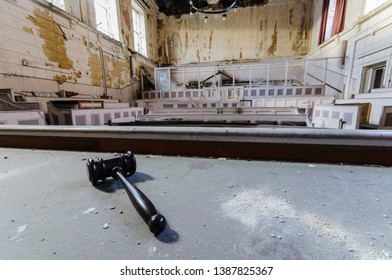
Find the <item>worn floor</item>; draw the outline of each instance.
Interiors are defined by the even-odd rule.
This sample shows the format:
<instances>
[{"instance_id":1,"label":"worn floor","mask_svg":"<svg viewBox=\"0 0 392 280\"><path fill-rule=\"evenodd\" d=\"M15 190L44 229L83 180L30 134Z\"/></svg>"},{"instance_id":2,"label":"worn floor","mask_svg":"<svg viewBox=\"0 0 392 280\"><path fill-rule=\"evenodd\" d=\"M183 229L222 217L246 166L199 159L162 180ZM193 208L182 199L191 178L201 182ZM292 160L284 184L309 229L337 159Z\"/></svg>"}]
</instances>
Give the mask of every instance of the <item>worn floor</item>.
<instances>
[{"instance_id":1,"label":"worn floor","mask_svg":"<svg viewBox=\"0 0 392 280\"><path fill-rule=\"evenodd\" d=\"M96 188L90 184L86 171L86 159L93 157L109 158L111 154L0 148L0 259L284 259L392 259L392 173L390 167L337 165L313 163L276 162L136 155L138 165L137 172L128 179L147 195L169 222L169 227L157 238L150 233L146 225L136 212L120 183L114 180L107 180Z\"/></svg>"}]
</instances>

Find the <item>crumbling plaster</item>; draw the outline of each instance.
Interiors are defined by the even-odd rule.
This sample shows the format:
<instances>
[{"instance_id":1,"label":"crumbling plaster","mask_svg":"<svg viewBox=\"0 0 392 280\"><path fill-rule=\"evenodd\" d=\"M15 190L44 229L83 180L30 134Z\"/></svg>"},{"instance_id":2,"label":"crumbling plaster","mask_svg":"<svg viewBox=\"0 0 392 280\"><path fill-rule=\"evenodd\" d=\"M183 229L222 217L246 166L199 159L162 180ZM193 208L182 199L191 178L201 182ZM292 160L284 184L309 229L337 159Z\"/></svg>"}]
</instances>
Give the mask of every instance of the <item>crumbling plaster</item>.
<instances>
[{"instance_id":1,"label":"crumbling plaster","mask_svg":"<svg viewBox=\"0 0 392 280\"><path fill-rule=\"evenodd\" d=\"M247 61L287 57L295 57L305 55L309 52L310 35L312 26L312 1L303 1L299 0L289 1L270 0L267 5L247 7L228 12L226 21L222 21L222 15L210 15L205 23L203 14L198 13L190 15L163 17L158 24L159 39L158 44L158 60L161 65L179 65L191 63L204 63L224 61Z\"/></svg>"},{"instance_id":2,"label":"crumbling plaster","mask_svg":"<svg viewBox=\"0 0 392 280\"><path fill-rule=\"evenodd\" d=\"M66 0L66 12L44 1L36 0L6 2L0 6L1 20L0 18L1 34L4 39L0 43L0 82L2 86L12 88L16 91L71 91L94 96L100 96L106 92L113 98L118 98L124 101L131 101L139 85L140 69L144 64L150 67L155 64L150 60L134 53L133 48L132 13L130 0L119 0L118 5L121 41L116 41L99 32L95 29L94 6L92 0ZM153 46L157 36L156 18L150 11L147 15L147 33L150 46L148 55L153 61L156 56Z\"/></svg>"}]
</instances>

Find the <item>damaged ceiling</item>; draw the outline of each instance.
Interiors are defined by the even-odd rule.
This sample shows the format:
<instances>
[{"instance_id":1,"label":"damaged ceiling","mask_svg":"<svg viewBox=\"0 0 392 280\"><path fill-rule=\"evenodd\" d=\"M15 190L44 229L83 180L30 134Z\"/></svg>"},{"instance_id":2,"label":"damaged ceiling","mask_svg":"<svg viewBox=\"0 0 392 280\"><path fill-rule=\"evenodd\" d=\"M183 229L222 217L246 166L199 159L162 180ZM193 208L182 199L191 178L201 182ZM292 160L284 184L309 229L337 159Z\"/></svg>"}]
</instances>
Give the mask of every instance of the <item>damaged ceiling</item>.
<instances>
[{"instance_id":1,"label":"damaged ceiling","mask_svg":"<svg viewBox=\"0 0 392 280\"><path fill-rule=\"evenodd\" d=\"M190 11L190 7L189 0L184 0L180 1L176 0L155 0L155 1L159 8L159 11L167 15L179 15L191 12ZM267 4L268 0L237 0L237 7L243 7L250 6ZM212 6L219 9L230 6L233 2L233 0L220 0L218 4ZM207 0L192 0L195 7L202 8L207 8L209 4Z\"/></svg>"}]
</instances>

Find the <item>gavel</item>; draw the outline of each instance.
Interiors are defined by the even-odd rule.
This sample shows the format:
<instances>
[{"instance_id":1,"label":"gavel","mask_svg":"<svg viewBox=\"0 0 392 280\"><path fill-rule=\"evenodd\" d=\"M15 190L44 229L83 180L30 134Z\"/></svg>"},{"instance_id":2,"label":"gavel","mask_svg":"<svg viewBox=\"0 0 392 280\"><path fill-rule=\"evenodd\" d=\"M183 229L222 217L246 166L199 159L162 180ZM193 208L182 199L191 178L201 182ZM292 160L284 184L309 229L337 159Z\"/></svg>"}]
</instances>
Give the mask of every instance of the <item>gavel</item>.
<instances>
[{"instance_id":1,"label":"gavel","mask_svg":"<svg viewBox=\"0 0 392 280\"><path fill-rule=\"evenodd\" d=\"M133 205L139 214L147 224L151 232L156 236L160 234L166 228L166 220L164 216L158 213L155 207L145 194L136 187L131 184L124 176L130 176L134 174L136 170L136 158L132 152L129 151L123 154L118 154L112 158L107 159L97 158L91 158L87 160L87 168L89 179L93 186L97 184L99 180L103 181L108 177L112 177L121 181Z\"/></svg>"}]
</instances>

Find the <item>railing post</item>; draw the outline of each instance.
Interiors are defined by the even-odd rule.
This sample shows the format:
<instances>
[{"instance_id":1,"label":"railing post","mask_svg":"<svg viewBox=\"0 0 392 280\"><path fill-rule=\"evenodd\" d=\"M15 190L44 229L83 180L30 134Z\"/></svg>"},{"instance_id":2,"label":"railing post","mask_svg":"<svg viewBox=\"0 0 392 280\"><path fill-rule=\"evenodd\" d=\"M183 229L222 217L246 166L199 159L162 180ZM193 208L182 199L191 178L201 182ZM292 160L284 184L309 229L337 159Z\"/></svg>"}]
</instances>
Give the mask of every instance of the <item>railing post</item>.
<instances>
[{"instance_id":1,"label":"railing post","mask_svg":"<svg viewBox=\"0 0 392 280\"><path fill-rule=\"evenodd\" d=\"M233 65L233 73L232 82L234 88L235 85L235 68Z\"/></svg>"},{"instance_id":2,"label":"railing post","mask_svg":"<svg viewBox=\"0 0 392 280\"><path fill-rule=\"evenodd\" d=\"M304 84L308 84L305 82L307 76L308 64L308 59L305 59L304 75L303 80Z\"/></svg>"},{"instance_id":3,"label":"railing post","mask_svg":"<svg viewBox=\"0 0 392 280\"><path fill-rule=\"evenodd\" d=\"M183 86L184 88L182 89L186 90L185 79L185 67L183 67Z\"/></svg>"},{"instance_id":4,"label":"railing post","mask_svg":"<svg viewBox=\"0 0 392 280\"><path fill-rule=\"evenodd\" d=\"M325 61L325 67L324 71L325 69L324 77L324 81L323 82L325 87L326 83L327 75L328 62L328 58L326 58Z\"/></svg>"},{"instance_id":5,"label":"railing post","mask_svg":"<svg viewBox=\"0 0 392 280\"><path fill-rule=\"evenodd\" d=\"M267 68L267 86L269 86L270 72L270 64L268 61Z\"/></svg>"},{"instance_id":6,"label":"railing post","mask_svg":"<svg viewBox=\"0 0 392 280\"><path fill-rule=\"evenodd\" d=\"M200 89L200 65L198 68L198 89Z\"/></svg>"},{"instance_id":7,"label":"railing post","mask_svg":"<svg viewBox=\"0 0 392 280\"><path fill-rule=\"evenodd\" d=\"M214 83L213 87L216 87L216 81L217 83L216 78L216 73L217 69L215 65L214 67Z\"/></svg>"},{"instance_id":8,"label":"railing post","mask_svg":"<svg viewBox=\"0 0 392 280\"><path fill-rule=\"evenodd\" d=\"M288 69L289 63L287 59L285 67L285 81L284 86L286 87L287 86L288 74Z\"/></svg>"},{"instance_id":9,"label":"railing post","mask_svg":"<svg viewBox=\"0 0 392 280\"><path fill-rule=\"evenodd\" d=\"M252 85L252 65L250 65L249 68L249 86L251 89Z\"/></svg>"},{"instance_id":10,"label":"railing post","mask_svg":"<svg viewBox=\"0 0 392 280\"><path fill-rule=\"evenodd\" d=\"M171 68L169 68L168 79L169 85L169 89L171 92Z\"/></svg>"}]
</instances>

